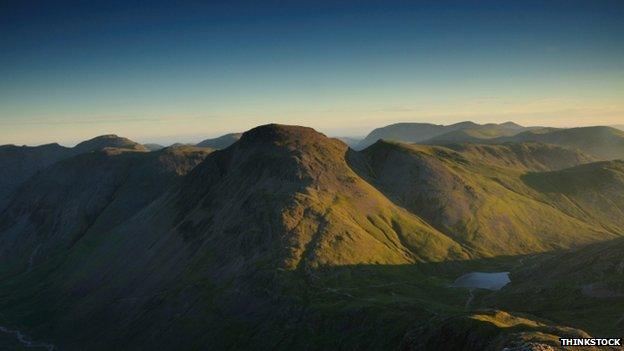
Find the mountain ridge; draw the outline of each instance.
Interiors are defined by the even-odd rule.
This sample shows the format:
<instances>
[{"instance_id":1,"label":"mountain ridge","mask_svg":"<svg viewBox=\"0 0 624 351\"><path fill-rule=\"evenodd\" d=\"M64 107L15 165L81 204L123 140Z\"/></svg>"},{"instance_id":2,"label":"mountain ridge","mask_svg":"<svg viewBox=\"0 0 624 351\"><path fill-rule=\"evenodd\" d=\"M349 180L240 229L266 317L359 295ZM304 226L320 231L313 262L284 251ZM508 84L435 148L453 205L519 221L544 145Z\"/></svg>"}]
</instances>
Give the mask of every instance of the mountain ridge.
<instances>
[{"instance_id":1,"label":"mountain ridge","mask_svg":"<svg viewBox=\"0 0 624 351\"><path fill-rule=\"evenodd\" d=\"M409 142L419 142L444 133L446 132L478 126L475 122L468 121L447 125L440 125L428 123L397 123L374 129L359 143L358 148L363 149L371 145L379 139L388 139Z\"/></svg>"},{"instance_id":2,"label":"mountain ridge","mask_svg":"<svg viewBox=\"0 0 624 351\"><path fill-rule=\"evenodd\" d=\"M558 323L540 320L540 310L518 315L521 306L506 303L503 295L493 297L449 287L457 273L478 269L513 270L526 260L617 238L624 233L624 224L617 215L624 209L624 172L621 161L604 161L575 149L540 143L425 145L378 141L361 152L308 127L268 124L251 129L225 149L213 150L195 146L171 147L153 151L109 147L64 159L29 178L0 215L0 323L6 318L66 349L155 348L233 348L290 349L314 342L326 347L341 345L358 348L418 347L410 335L439 336L432 326L441 326L452 335L463 331L481 339L499 334L501 346L507 346L519 336L500 326L522 324L522 335L549 344L559 335L587 335L570 319L554 318ZM472 311L470 304L474 297L476 303L491 301L497 312ZM484 322L495 326L483 331Z\"/></svg>"}]
</instances>

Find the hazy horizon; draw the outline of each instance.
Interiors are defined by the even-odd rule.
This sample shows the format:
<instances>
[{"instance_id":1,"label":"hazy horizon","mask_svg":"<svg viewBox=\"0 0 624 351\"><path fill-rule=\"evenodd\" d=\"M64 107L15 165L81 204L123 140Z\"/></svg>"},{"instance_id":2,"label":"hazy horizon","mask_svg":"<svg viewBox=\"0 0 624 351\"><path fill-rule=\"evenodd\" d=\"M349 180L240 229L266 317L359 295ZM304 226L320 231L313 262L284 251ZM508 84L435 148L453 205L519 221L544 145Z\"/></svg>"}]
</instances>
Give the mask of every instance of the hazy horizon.
<instances>
[{"instance_id":1,"label":"hazy horizon","mask_svg":"<svg viewBox=\"0 0 624 351\"><path fill-rule=\"evenodd\" d=\"M440 3L436 2L368 1L332 3L300 2L291 5L277 2L214 4L153 2L148 5L124 2L109 2L105 4L45 3L5 3L0 6L0 75L0 144L40 144L53 141L68 145L98 135L114 133L144 142L189 141L247 129L270 122L310 126L329 135L360 136L377 127L398 122L427 122L445 125L469 119L481 123L511 121L521 124L561 127L622 124L624 120L624 48L619 43L624 34L620 20L624 12L624 3L615 1L583 2L518 2Z\"/></svg>"},{"instance_id":2,"label":"hazy horizon","mask_svg":"<svg viewBox=\"0 0 624 351\"><path fill-rule=\"evenodd\" d=\"M63 146L72 147L79 143L99 136L112 134L130 139L141 144L157 144L165 146L171 145L177 143L183 143L196 144L206 139L215 138L222 136L226 134L244 132L258 126L278 122L268 122L248 127L250 128L239 130L234 130L209 134L200 133L194 134L153 137L141 137L135 138L130 135L122 134L114 131L91 135L81 139L71 139L69 138L64 141L54 140L50 140L39 143L34 143L30 144L24 143L2 143L1 145L13 144L19 146L25 145L28 146L38 146L53 143L57 143ZM446 125L463 122L474 122L480 124L496 123L497 124L508 122L518 123L514 121L504 120L493 122L484 122L473 120L459 120L455 122L447 123L440 123L424 121L415 122L410 120L392 122L367 129L360 134L349 134L334 130L330 130L314 129L325 134L329 137L363 138L375 129L397 123L426 123ZM585 125L578 125L560 126L557 128L570 128L590 126L609 126L624 130L624 125L616 124L609 125L605 124L589 124ZM524 125L520 124L524 127L558 127L547 125ZM309 125L296 124L289 125L297 125L315 128Z\"/></svg>"}]
</instances>

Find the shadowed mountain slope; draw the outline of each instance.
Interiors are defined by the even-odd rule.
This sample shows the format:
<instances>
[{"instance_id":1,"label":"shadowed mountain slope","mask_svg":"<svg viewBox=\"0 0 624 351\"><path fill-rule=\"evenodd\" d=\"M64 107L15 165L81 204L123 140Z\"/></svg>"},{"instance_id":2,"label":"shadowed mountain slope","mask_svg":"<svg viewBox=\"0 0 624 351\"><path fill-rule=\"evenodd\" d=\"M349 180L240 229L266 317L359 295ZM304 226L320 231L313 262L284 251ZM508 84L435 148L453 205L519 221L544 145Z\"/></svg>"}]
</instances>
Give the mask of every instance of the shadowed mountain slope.
<instances>
[{"instance_id":1,"label":"shadowed mountain slope","mask_svg":"<svg viewBox=\"0 0 624 351\"><path fill-rule=\"evenodd\" d=\"M107 148L102 151L79 155L59 162L34 176L19 187L18 194L0 215L0 259L5 269L10 267L19 268L27 264L31 265L54 254L68 249L90 230L109 230L122 223L163 193L175 180L189 171L208 154L209 150L194 148L171 148L152 153L146 153L114 148Z\"/></svg>"},{"instance_id":2,"label":"shadowed mountain slope","mask_svg":"<svg viewBox=\"0 0 624 351\"><path fill-rule=\"evenodd\" d=\"M4 145L0 146L0 210L2 210L9 200L14 190L21 184L31 176L58 161L76 155L89 152L101 150L108 147L126 149L140 151L147 151L146 148L128 139L119 137L115 135L104 135L80 143L72 148L63 147L57 144L50 144L33 147L24 146L20 147L12 145Z\"/></svg>"},{"instance_id":3,"label":"shadowed mountain slope","mask_svg":"<svg viewBox=\"0 0 624 351\"><path fill-rule=\"evenodd\" d=\"M49 144L35 147L7 145L0 146L0 211L4 208L15 188L26 179L40 170L63 158L68 157L72 150L56 144Z\"/></svg>"}]
</instances>

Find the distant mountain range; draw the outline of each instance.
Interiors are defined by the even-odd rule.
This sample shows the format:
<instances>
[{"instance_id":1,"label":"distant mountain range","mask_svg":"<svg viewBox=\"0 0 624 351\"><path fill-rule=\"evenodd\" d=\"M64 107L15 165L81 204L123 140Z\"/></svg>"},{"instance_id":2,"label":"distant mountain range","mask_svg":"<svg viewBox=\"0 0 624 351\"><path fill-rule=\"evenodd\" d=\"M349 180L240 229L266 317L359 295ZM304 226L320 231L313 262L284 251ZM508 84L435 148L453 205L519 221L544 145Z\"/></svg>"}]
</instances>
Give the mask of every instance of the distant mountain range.
<instances>
[{"instance_id":1,"label":"distant mountain range","mask_svg":"<svg viewBox=\"0 0 624 351\"><path fill-rule=\"evenodd\" d=\"M235 142L241 137L242 133L230 133L219 137L215 138L206 139L196 144L196 146L201 147L207 147L213 149L223 149L229 146ZM162 145L153 143L149 143L147 144L143 144L144 147L151 151L156 151L167 147ZM175 143L168 146L170 147L177 147L185 145L191 145L193 144Z\"/></svg>"},{"instance_id":2,"label":"distant mountain range","mask_svg":"<svg viewBox=\"0 0 624 351\"><path fill-rule=\"evenodd\" d=\"M615 125L608 127L555 128L547 127L524 127L513 122L480 124L469 121L448 125L438 125L426 123L398 123L375 129L364 138L350 137L335 137L356 150L361 150L380 140L439 145L458 143L498 143L527 141L549 143L571 147L577 147L576 140L579 136L585 139L613 138L613 134L621 138L621 134L612 129L624 130L624 125ZM219 137L203 140L195 145L202 147L209 147L213 149L222 149L228 147L239 139L243 133L230 133ZM608 158L622 158L621 152L615 149L614 154L604 150L600 144L595 151ZM165 147L158 144L143 144L146 148L152 151ZM580 149L591 148L591 145L581 145ZM587 143L594 143L597 141L593 140ZM174 144L171 146L178 146L183 144Z\"/></svg>"},{"instance_id":3,"label":"distant mountain range","mask_svg":"<svg viewBox=\"0 0 624 351\"><path fill-rule=\"evenodd\" d=\"M608 126L564 129L522 127L513 123L479 125L465 121L455 125L397 124L375 130L360 143L368 146L359 152L310 128L271 124L191 145L153 149L116 136L101 136L68 149L55 144L33 147L0 146L4 206L0 210L0 325L20 327L38 340L46 340L63 349L289 349L298 348L395 349L417 350L438 348L476 350L518 347L528 351L558 345L559 336L619 335L623 326L618 320L621 268L620 250L624 224L624 133ZM477 271L510 271L512 283L496 292L449 287L457 275Z\"/></svg>"},{"instance_id":4,"label":"distant mountain range","mask_svg":"<svg viewBox=\"0 0 624 351\"><path fill-rule=\"evenodd\" d=\"M449 132L477 126L475 122L463 122L447 126L443 125L438 125L426 123L398 123L375 129L371 132L362 140L358 146L359 149L363 149L373 144L379 140L388 140L417 143Z\"/></svg>"},{"instance_id":5,"label":"distant mountain range","mask_svg":"<svg viewBox=\"0 0 624 351\"><path fill-rule=\"evenodd\" d=\"M463 122L447 126L418 123L399 123L376 129L363 139L357 148L364 148L381 139L391 141L397 141L414 143L440 145L466 143L499 144L510 142L537 142L574 148L603 159L617 159L624 158L624 132L615 128L602 126L570 128L566 129L538 127L523 127L512 122L508 122L500 124L487 124L481 125L471 122Z\"/></svg>"},{"instance_id":6,"label":"distant mountain range","mask_svg":"<svg viewBox=\"0 0 624 351\"><path fill-rule=\"evenodd\" d=\"M530 129L521 126L512 122L508 122L499 124L486 124L482 125L469 121L448 125L438 125L426 123L399 123L376 129L371 132L362 140L358 146L361 149L368 147L380 139L416 143L421 143L439 137L443 140L452 138L465 137L469 137L481 139L512 135ZM448 134L448 138L444 136Z\"/></svg>"},{"instance_id":7,"label":"distant mountain range","mask_svg":"<svg viewBox=\"0 0 624 351\"><path fill-rule=\"evenodd\" d=\"M215 149L223 149L231 145L240 139L243 133L231 133L216 138L204 140L197 144L197 146L204 147L209 147Z\"/></svg>"}]
</instances>

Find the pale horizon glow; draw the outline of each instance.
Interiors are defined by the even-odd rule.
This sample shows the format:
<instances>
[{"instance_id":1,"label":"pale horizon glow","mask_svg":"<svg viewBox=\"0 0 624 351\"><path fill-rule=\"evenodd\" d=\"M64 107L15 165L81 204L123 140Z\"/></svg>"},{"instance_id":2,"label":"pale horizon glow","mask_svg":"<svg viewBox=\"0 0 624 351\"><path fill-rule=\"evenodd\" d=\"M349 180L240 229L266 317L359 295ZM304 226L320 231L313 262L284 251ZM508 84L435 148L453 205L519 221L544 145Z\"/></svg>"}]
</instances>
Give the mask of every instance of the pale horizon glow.
<instances>
[{"instance_id":1,"label":"pale horizon glow","mask_svg":"<svg viewBox=\"0 0 624 351\"><path fill-rule=\"evenodd\" d=\"M581 106L543 100L516 106L511 105L501 108L501 103L488 102L484 103L476 102L454 108L433 105L425 107L390 106L368 111L362 110L322 111L300 112L280 117L232 116L225 117L226 123L216 116L162 116L147 118L128 116L113 117L107 116L88 119L56 118L52 120L33 120L26 123L20 122L12 124L0 122L0 126L4 127L8 124L13 131L2 144L28 145L32 146L56 142L65 146L73 146L78 143L100 135L115 134L142 143L153 143L168 145L178 142L183 143L196 143L208 138L214 138L228 133L243 132L260 125L272 123L299 125L313 128L331 137L363 137L376 128L396 123L429 123L446 125L466 121L472 121L479 124L513 122L526 126L541 126L567 128L599 125L603 126L624 125L624 107L616 103L598 106ZM31 128L34 124L39 127L35 130Z\"/></svg>"}]
</instances>

